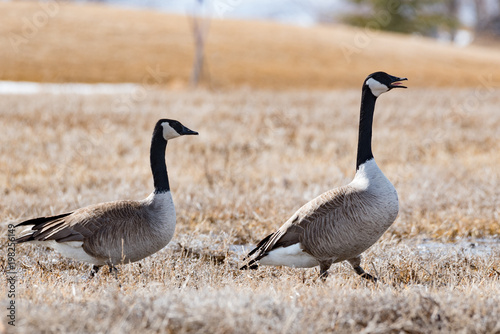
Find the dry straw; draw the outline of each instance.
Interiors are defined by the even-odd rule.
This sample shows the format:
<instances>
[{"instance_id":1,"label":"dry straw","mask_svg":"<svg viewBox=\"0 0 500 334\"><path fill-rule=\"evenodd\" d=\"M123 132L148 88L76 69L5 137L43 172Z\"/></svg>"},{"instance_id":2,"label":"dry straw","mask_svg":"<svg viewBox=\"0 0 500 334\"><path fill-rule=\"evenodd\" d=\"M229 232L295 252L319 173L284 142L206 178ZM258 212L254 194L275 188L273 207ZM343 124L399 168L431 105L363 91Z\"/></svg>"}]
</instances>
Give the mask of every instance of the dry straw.
<instances>
[{"instance_id":1,"label":"dry straw","mask_svg":"<svg viewBox=\"0 0 500 334\"><path fill-rule=\"evenodd\" d=\"M168 165L178 217L177 232L169 247L136 264L121 266L119 281L104 272L89 281L87 265L61 257L42 246L18 245L18 329L20 333L44 332L120 332L147 331L162 333L363 332L367 333L398 332L457 332L500 333L500 288L499 235L500 120L498 92L484 98L473 111L463 108L475 90L411 90L381 97L375 112L373 152L383 172L392 180L400 196L401 212L393 227L365 254L364 265L369 272L378 273L381 282L375 285L359 279L350 268L341 264L332 267L330 278L324 284L317 281L318 269L265 268L242 272L236 269L242 253L232 245L254 243L283 223L300 205L330 188L349 182L354 173L360 91L350 90L327 93L275 93L244 90L224 93L192 92L152 92L129 111L112 108L119 96L36 95L32 96L2 96L0 181L2 196L0 210L2 223L17 222L34 216L55 214L93 203L129 198L142 199L153 189L148 161L150 133L157 118L166 117L177 119L200 132L200 136L167 147ZM477 253L471 247L424 251L418 247L424 237L447 243L466 238L490 238L487 250ZM1 228L2 245L7 235L5 223Z\"/></svg>"}]
</instances>

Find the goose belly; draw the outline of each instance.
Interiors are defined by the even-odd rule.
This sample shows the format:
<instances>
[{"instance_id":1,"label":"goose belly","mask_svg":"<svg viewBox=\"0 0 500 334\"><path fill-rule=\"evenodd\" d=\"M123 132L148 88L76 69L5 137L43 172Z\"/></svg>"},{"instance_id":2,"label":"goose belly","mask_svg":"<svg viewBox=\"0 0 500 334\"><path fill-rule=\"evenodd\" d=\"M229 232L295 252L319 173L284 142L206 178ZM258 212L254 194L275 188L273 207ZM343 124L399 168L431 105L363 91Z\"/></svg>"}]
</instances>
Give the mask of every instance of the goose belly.
<instances>
[{"instance_id":1,"label":"goose belly","mask_svg":"<svg viewBox=\"0 0 500 334\"><path fill-rule=\"evenodd\" d=\"M125 262L135 262L143 259L159 251L165 247L171 240L174 234L165 232L158 236L158 238L148 238L148 243L147 247L140 247L142 248L134 247L129 247L128 251L126 255Z\"/></svg>"},{"instance_id":2,"label":"goose belly","mask_svg":"<svg viewBox=\"0 0 500 334\"><path fill-rule=\"evenodd\" d=\"M309 230L304 231L303 243L307 251L320 260L331 260L338 262L358 256L374 244L392 224L396 219L398 211L397 199L395 202L373 203L374 205L366 206L360 209L348 212L344 211L339 215L334 218L321 222L321 232Z\"/></svg>"},{"instance_id":3,"label":"goose belly","mask_svg":"<svg viewBox=\"0 0 500 334\"><path fill-rule=\"evenodd\" d=\"M91 245L89 248L89 253L97 255L106 262L110 262L113 264L119 264L135 262L143 259L159 251L169 243L173 236L173 230L167 229L159 229L152 231L145 231L132 235L125 235L120 239L117 238L111 241L102 243L102 247L93 248Z\"/></svg>"},{"instance_id":4,"label":"goose belly","mask_svg":"<svg viewBox=\"0 0 500 334\"><path fill-rule=\"evenodd\" d=\"M337 242L335 244L332 248L332 258L336 258L335 262L339 262L345 260L358 256L376 243L392 224L398 214L391 215L393 214L381 217L361 219L356 221L351 224L345 224L338 226L335 233Z\"/></svg>"},{"instance_id":5,"label":"goose belly","mask_svg":"<svg viewBox=\"0 0 500 334\"><path fill-rule=\"evenodd\" d=\"M114 238L113 242L113 247L109 247L108 250L110 252L109 257L113 263L127 263L139 261L163 249L171 240L175 232L176 216L173 200L170 191L163 193L152 193L145 201L147 209L146 217L141 221L137 221L133 224L129 225L123 230L121 238Z\"/></svg>"}]
</instances>

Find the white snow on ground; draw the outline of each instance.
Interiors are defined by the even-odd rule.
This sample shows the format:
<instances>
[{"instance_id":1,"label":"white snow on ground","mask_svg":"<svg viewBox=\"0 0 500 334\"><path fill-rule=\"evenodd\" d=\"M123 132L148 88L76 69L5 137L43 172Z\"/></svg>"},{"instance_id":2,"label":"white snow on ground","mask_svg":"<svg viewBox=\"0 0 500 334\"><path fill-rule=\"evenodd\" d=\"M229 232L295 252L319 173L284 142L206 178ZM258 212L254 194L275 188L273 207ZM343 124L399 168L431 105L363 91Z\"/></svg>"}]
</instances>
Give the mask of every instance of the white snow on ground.
<instances>
[{"instance_id":1,"label":"white snow on ground","mask_svg":"<svg viewBox=\"0 0 500 334\"><path fill-rule=\"evenodd\" d=\"M0 81L0 95L8 95L13 94L20 95L43 94L79 94L83 95L102 94L133 94L141 85L131 83L109 84L101 83L95 84L73 83L46 83L26 82L4 81Z\"/></svg>"}]
</instances>

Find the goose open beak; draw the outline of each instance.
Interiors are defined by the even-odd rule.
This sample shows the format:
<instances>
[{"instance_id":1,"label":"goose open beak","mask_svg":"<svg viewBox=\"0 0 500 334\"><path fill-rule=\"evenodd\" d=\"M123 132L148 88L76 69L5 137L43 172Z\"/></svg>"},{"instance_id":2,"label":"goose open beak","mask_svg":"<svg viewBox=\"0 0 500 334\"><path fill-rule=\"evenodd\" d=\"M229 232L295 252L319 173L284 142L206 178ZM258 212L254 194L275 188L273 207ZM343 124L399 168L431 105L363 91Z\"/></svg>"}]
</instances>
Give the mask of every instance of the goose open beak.
<instances>
[{"instance_id":1,"label":"goose open beak","mask_svg":"<svg viewBox=\"0 0 500 334\"><path fill-rule=\"evenodd\" d=\"M402 82L400 81L406 81L409 79L405 78L393 77L392 76L393 82L392 81L389 88L408 88L400 83Z\"/></svg>"},{"instance_id":2,"label":"goose open beak","mask_svg":"<svg viewBox=\"0 0 500 334\"><path fill-rule=\"evenodd\" d=\"M192 130L184 126L183 127L183 128L180 134L183 135L198 135L198 132Z\"/></svg>"}]
</instances>

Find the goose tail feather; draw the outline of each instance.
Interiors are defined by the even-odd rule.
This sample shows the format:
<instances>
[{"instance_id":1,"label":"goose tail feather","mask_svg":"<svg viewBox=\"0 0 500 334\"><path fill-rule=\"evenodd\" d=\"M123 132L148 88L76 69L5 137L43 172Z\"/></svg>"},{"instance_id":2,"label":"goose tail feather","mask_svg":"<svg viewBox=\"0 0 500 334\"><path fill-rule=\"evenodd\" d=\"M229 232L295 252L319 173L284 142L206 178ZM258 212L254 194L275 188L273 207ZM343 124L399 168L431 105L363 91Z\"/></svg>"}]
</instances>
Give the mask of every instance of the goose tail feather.
<instances>
[{"instance_id":1,"label":"goose tail feather","mask_svg":"<svg viewBox=\"0 0 500 334\"><path fill-rule=\"evenodd\" d=\"M42 232L40 231L48 224L60 221L65 217L71 214L73 212L68 212L70 213L66 213L54 216L44 217L40 217L27 220L16 225L15 227L29 226L32 225L31 229L25 230L24 229L23 234L14 241L16 243L20 243L39 240L42 239L41 236Z\"/></svg>"}]
</instances>

